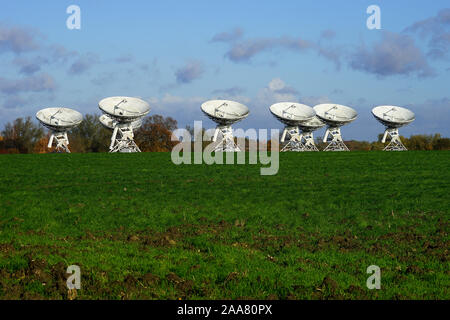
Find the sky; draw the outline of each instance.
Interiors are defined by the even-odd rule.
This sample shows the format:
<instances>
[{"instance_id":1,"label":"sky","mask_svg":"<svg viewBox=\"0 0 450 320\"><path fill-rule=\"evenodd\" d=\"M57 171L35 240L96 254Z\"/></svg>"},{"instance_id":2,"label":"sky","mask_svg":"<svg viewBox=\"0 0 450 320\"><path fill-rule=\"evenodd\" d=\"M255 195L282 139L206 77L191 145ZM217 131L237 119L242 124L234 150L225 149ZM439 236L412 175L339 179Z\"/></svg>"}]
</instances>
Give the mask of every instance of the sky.
<instances>
[{"instance_id":1,"label":"sky","mask_svg":"<svg viewBox=\"0 0 450 320\"><path fill-rule=\"evenodd\" d=\"M75 109L84 114L100 113L98 102L105 97L122 95L139 97L149 102L152 114L170 116L177 120L179 127L192 126L195 120L202 120L205 129L216 126L199 110L202 102L212 99L230 99L248 105L250 116L237 124L233 128L282 128L282 124L271 115L268 109L271 104L284 101L304 103L311 106L329 102L350 106L358 112L357 120L341 129L345 140L355 139L373 141L385 130L372 116L371 109L378 105L395 105L407 107L416 114L416 121L401 130L402 135L438 133L450 137L450 2L441 0L427 1L404 0L390 1L363 0L341 1L323 0L309 1L289 0L202 1L74 0L2 1L0 15L0 127L18 117L34 116L40 108L62 106ZM377 5L380 9L381 29L369 29L367 7ZM80 29L67 29L66 21L72 15L65 11L73 4L80 8ZM325 128L315 134L323 135Z\"/></svg>"}]
</instances>

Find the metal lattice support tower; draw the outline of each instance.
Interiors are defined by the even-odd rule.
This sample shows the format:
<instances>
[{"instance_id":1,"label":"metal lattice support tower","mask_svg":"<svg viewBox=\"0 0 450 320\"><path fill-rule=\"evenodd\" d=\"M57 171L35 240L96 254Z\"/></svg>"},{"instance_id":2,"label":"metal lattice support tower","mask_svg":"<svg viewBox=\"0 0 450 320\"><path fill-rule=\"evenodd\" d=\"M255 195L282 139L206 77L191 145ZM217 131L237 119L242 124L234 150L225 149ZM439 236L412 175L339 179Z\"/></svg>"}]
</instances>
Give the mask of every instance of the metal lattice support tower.
<instances>
[{"instance_id":1,"label":"metal lattice support tower","mask_svg":"<svg viewBox=\"0 0 450 320\"><path fill-rule=\"evenodd\" d=\"M328 137L331 136L331 140L327 146L323 151L349 151L348 147L345 144L343 140L341 135L340 128L338 127L336 128L327 128L323 141L324 143L328 142Z\"/></svg>"},{"instance_id":2,"label":"metal lattice support tower","mask_svg":"<svg viewBox=\"0 0 450 320\"><path fill-rule=\"evenodd\" d=\"M110 153L120 152L125 153L129 153L142 152L137 145L134 140L134 136L133 129L130 123L125 126L121 127L115 127L111 138Z\"/></svg>"},{"instance_id":3,"label":"metal lattice support tower","mask_svg":"<svg viewBox=\"0 0 450 320\"><path fill-rule=\"evenodd\" d=\"M296 152L305 151L305 147L303 143L302 142L302 135L301 135L298 127L286 127L283 132L283 134L281 138L281 144L282 142L283 144L288 136L289 140L282 149L281 152L292 151Z\"/></svg>"},{"instance_id":4,"label":"metal lattice support tower","mask_svg":"<svg viewBox=\"0 0 450 320\"><path fill-rule=\"evenodd\" d=\"M214 151L217 152L239 152L241 151L239 147L235 144L233 133L231 126L218 126L216 129L213 139L213 142L216 142L220 132L222 138L221 139L216 145Z\"/></svg>"},{"instance_id":5,"label":"metal lattice support tower","mask_svg":"<svg viewBox=\"0 0 450 320\"><path fill-rule=\"evenodd\" d=\"M48 144L48 148L52 148L54 142L56 143L55 152L62 153L70 153L70 151L68 147L69 143L67 132L52 132Z\"/></svg>"},{"instance_id":6,"label":"metal lattice support tower","mask_svg":"<svg viewBox=\"0 0 450 320\"><path fill-rule=\"evenodd\" d=\"M319 151L315 144L314 137L312 132L304 132L301 136L304 147L304 151L314 151L318 152Z\"/></svg>"},{"instance_id":7,"label":"metal lattice support tower","mask_svg":"<svg viewBox=\"0 0 450 320\"><path fill-rule=\"evenodd\" d=\"M407 151L407 149L403 144L401 141L400 136L398 130L398 128L387 128L384 134L382 141L382 143L385 143L388 136L391 138L390 143L382 150L387 151Z\"/></svg>"}]
</instances>

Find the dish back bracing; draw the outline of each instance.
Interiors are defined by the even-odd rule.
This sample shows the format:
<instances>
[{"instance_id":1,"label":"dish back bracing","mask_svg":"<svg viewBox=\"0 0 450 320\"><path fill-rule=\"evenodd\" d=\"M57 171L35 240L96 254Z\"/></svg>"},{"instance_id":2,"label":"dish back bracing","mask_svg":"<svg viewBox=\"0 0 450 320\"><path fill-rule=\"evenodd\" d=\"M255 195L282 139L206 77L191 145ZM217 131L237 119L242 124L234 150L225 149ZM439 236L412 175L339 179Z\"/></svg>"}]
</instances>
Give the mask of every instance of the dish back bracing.
<instances>
[{"instance_id":1,"label":"dish back bracing","mask_svg":"<svg viewBox=\"0 0 450 320\"><path fill-rule=\"evenodd\" d=\"M101 123L105 128L113 130L119 123L113 118L106 114L104 114L99 117L100 124ZM134 130L139 129L142 125L142 118L138 118L140 119L134 120L135 121L131 122L131 126L133 129Z\"/></svg>"}]
</instances>

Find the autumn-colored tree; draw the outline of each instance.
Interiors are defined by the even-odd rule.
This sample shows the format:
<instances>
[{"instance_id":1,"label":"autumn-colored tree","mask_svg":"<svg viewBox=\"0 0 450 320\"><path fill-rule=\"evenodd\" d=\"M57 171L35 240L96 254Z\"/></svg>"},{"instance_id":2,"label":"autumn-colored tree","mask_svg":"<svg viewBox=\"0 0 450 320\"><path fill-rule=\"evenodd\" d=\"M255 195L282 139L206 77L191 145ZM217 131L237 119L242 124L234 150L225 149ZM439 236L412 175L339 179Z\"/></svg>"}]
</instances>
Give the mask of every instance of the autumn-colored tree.
<instances>
[{"instance_id":1,"label":"autumn-colored tree","mask_svg":"<svg viewBox=\"0 0 450 320\"><path fill-rule=\"evenodd\" d=\"M4 153L32 153L34 149L34 145L43 137L44 133L43 127L37 124L31 120L31 116L26 118L18 118L11 123L9 122L6 124L2 133L3 138L0 142L0 149L2 149Z\"/></svg>"},{"instance_id":2,"label":"autumn-colored tree","mask_svg":"<svg viewBox=\"0 0 450 320\"><path fill-rule=\"evenodd\" d=\"M272 146L272 140L268 140L266 144L266 150L271 150Z\"/></svg>"},{"instance_id":3,"label":"autumn-colored tree","mask_svg":"<svg viewBox=\"0 0 450 320\"><path fill-rule=\"evenodd\" d=\"M409 138L401 137L402 140L408 150L433 150L433 136L431 135L414 135Z\"/></svg>"},{"instance_id":4,"label":"autumn-colored tree","mask_svg":"<svg viewBox=\"0 0 450 320\"><path fill-rule=\"evenodd\" d=\"M450 150L450 138L438 138L433 146L433 150Z\"/></svg>"},{"instance_id":5,"label":"autumn-colored tree","mask_svg":"<svg viewBox=\"0 0 450 320\"><path fill-rule=\"evenodd\" d=\"M144 119L142 125L135 133L135 140L141 150L145 152L169 152L179 142L175 141L171 141L172 133L177 127L177 121L170 117L164 117L160 115L153 115Z\"/></svg>"},{"instance_id":6,"label":"autumn-colored tree","mask_svg":"<svg viewBox=\"0 0 450 320\"><path fill-rule=\"evenodd\" d=\"M50 136L48 133L47 135L38 140L35 144L33 149L33 153L38 153L40 154L45 153L49 153L54 152L55 147L49 148L48 147L48 143Z\"/></svg>"},{"instance_id":7,"label":"autumn-colored tree","mask_svg":"<svg viewBox=\"0 0 450 320\"><path fill-rule=\"evenodd\" d=\"M265 143L266 147L266 151L267 151L271 152L272 150L272 139L268 140L266 141L268 142L261 141L263 142L259 141L257 141L258 143L258 149L260 146L259 144L264 145ZM283 147L283 143L282 145L279 141L278 146L278 151L280 151Z\"/></svg>"},{"instance_id":8,"label":"autumn-colored tree","mask_svg":"<svg viewBox=\"0 0 450 320\"><path fill-rule=\"evenodd\" d=\"M414 135L409 138L402 137L402 140L407 148L410 150L450 150L450 138L442 138L440 134L435 134L433 135Z\"/></svg>"},{"instance_id":9,"label":"autumn-colored tree","mask_svg":"<svg viewBox=\"0 0 450 320\"><path fill-rule=\"evenodd\" d=\"M372 142L370 145L370 150L376 151L383 150L385 148L385 144L384 144L380 141L376 141L378 142Z\"/></svg>"},{"instance_id":10,"label":"autumn-colored tree","mask_svg":"<svg viewBox=\"0 0 450 320\"><path fill-rule=\"evenodd\" d=\"M10 148L6 149L2 147L0 147L0 154L18 154L20 153L18 149L16 148Z\"/></svg>"},{"instance_id":11,"label":"autumn-colored tree","mask_svg":"<svg viewBox=\"0 0 450 320\"><path fill-rule=\"evenodd\" d=\"M350 149L348 150L359 151L366 151L371 150L371 143L370 143L366 141L361 141L352 140L348 141L345 141L346 146Z\"/></svg>"}]
</instances>

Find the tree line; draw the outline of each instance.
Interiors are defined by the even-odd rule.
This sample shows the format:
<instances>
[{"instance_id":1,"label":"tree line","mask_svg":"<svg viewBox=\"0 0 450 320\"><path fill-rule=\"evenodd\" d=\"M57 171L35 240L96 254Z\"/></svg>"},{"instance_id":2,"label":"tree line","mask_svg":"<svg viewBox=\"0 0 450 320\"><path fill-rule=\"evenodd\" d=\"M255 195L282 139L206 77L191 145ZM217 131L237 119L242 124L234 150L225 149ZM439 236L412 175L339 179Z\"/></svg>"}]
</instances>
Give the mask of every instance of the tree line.
<instances>
[{"instance_id":1,"label":"tree line","mask_svg":"<svg viewBox=\"0 0 450 320\"><path fill-rule=\"evenodd\" d=\"M401 140L405 146L409 150L450 150L450 138L446 138L441 136L441 134L432 134L428 135L424 134L420 134L418 135L413 135L408 138L401 136ZM377 141L373 142L350 140L352 141L345 141L345 143L350 150L358 151L383 150L388 143L388 140L385 145L381 142L384 134L380 134Z\"/></svg>"},{"instance_id":2,"label":"tree line","mask_svg":"<svg viewBox=\"0 0 450 320\"><path fill-rule=\"evenodd\" d=\"M13 153L48 153L54 150L46 148L50 134L42 125L35 122L29 117L17 119L6 124L0 134L0 154ZM141 127L135 131L135 140L142 152L169 152L177 142L171 140L172 133L177 127L177 121L170 117L165 117L156 114L144 118ZM108 152L112 132L100 123L98 115L94 114L86 114L81 124L68 132L70 143L69 147L72 152L80 153L97 152ZM443 137L439 134L427 135L413 135L409 138L400 137L408 150L450 150L450 138ZM351 140L345 142L350 150L382 150L386 145L380 142L383 134L379 134L378 141L372 142ZM317 143L319 149L323 149L325 145L318 136ZM210 142L203 141L203 148ZM193 132L192 128L186 127L189 131ZM270 150L270 141L267 141L268 146Z\"/></svg>"},{"instance_id":3,"label":"tree line","mask_svg":"<svg viewBox=\"0 0 450 320\"><path fill-rule=\"evenodd\" d=\"M46 153L53 152L53 149L48 149L47 146L50 134L46 128L32 120L30 116L25 118L19 118L6 124L0 134L0 154L11 153ZM83 118L83 122L78 126L68 131L69 139L69 147L71 151L77 153L100 152L108 152L112 133L112 130L106 128L100 123L98 114L86 114ZM172 131L177 128L177 121L170 117L164 117L160 115L152 115L143 119L142 126L135 131L135 141L143 152L166 152L171 151L173 147L177 142L171 140Z\"/></svg>"}]
</instances>

